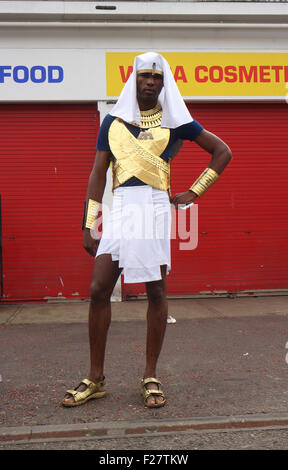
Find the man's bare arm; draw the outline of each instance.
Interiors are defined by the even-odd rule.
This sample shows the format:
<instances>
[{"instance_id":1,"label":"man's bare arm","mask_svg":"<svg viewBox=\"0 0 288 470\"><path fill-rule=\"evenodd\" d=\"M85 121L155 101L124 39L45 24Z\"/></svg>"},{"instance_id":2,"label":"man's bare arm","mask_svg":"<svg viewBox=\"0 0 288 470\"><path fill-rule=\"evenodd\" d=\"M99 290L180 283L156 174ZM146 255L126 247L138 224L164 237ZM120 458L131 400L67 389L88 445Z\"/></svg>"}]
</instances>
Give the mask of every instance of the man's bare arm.
<instances>
[{"instance_id":1,"label":"man's bare arm","mask_svg":"<svg viewBox=\"0 0 288 470\"><path fill-rule=\"evenodd\" d=\"M99 151L98 149L95 159L93 167L89 177L87 192L86 197L86 203L90 199L100 202L102 202L104 192L106 183L106 174L110 163L110 159L111 155L110 152L104 151Z\"/></svg>"},{"instance_id":2,"label":"man's bare arm","mask_svg":"<svg viewBox=\"0 0 288 470\"><path fill-rule=\"evenodd\" d=\"M194 141L203 149L209 153L211 157L208 167L216 171L220 175L223 171L232 158L232 154L230 148L218 137L212 133L204 129ZM193 191L189 190L188 191L181 193L176 194L170 201L177 207L178 205L187 204L192 202L198 197Z\"/></svg>"},{"instance_id":3,"label":"man's bare arm","mask_svg":"<svg viewBox=\"0 0 288 470\"><path fill-rule=\"evenodd\" d=\"M203 149L212 155L212 157L208 165L208 166L214 170L220 175L232 158L232 153L229 147L218 137L212 133L204 129L194 141Z\"/></svg>"},{"instance_id":4,"label":"man's bare arm","mask_svg":"<svg viewBox=\"0 0 288 470\"><path fill-rule=\"evenodd\" d=\"M102 201L106 183L106 175L110 162L111 155L110 152L97 150L95 159L93 167L89 177L88 186L86 196L86 207L88 207L88 200L91 199L101 203ZM90 229L84 227L83 234L83 245L85 249L90 255L95 256L96 254L99 243L99 241L92 238L90 233Z\"/></svg>"}]
</instances>

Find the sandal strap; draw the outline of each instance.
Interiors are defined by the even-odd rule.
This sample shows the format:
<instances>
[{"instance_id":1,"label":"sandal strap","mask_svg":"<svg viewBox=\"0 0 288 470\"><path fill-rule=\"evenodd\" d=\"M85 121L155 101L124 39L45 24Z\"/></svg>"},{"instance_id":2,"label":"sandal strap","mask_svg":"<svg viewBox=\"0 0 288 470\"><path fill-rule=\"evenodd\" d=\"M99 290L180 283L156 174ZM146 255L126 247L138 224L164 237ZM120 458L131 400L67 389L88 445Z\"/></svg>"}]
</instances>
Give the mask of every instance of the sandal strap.
<instances>
[{"instance_id":1,"label":"sandal strap","mask_svg":"<svg viewBox=\"0 0 288 470\"><path fill-rule=\"evenodd\" d=\"M163 397L164 399L164 394L162 390L158 389L160 390L151 390L149 389L144 391L145 397L145 399L151 395L158 395Z\"/></svg>"},{"instance_id":2,"label":"sandal strap","mask_svg":"<svg viewBox=\"0 0 288 470\"><path fill-rule=\"evenodd\" d=\"M91 381L88 379L83 379L77 388L82 384L82 383L88 387L92 385L104 385L106 384L106 380L104 376L103 379L100 381L96 383Z\"/></svg>"},{"instance_id":3,"label":"sandal strap","mask_svg":"<svg viewBox=\"0 0 288 470\"><path fill-rule=\"evenodd\" d=\"M83 384L87 386L87 387L92 384L94 383L88 379L83 379L80 383L79 385Z\"/></svg>"},{"instance_id":4,"label":"sandal strap","mask_svg":"<svg viewBox=\"0 0 288 470\"><path fill-rule=\"evenodd\" d=\"M145 378L144 380L144 377L141 381L141 385L144 386L148 383L155 383L161 385L162 385L160 381L157 379L153 377L148 377L150 378Z\"/></svg>"},{"instance_id":5,"label":"sandal strap","mask_svg":"<svg viewBox=\"0 0 288 470\"><path fill-rule=\"evenodd\" d=\"M67 389L66 394L69 394L73 396L74 397L78 392L75 390L68 390Z\"/></svg>"},{"instance_id":6,"label":"sandal strap","mask_svg":"<svg viewBox=\"0 0 288 470\"><path fill-rule=\"evenodd\" d=\"M77 401L77 396L80 397L84 396L88 393L89 396L89 392L88 389L91 388L95 388L95 390L96 392L99 387L106 385L106 380L104 376L103 379L100 381L96 383L93 382L88 379L83 379L76 388L77 389L72 390L68 390L67 389L66 394L70 394L73 398L74 396L74 401ZM81 392L78 390L77 390L81 384L82 384L86 385L87 389Z\"/></svg>"}]
</instances>

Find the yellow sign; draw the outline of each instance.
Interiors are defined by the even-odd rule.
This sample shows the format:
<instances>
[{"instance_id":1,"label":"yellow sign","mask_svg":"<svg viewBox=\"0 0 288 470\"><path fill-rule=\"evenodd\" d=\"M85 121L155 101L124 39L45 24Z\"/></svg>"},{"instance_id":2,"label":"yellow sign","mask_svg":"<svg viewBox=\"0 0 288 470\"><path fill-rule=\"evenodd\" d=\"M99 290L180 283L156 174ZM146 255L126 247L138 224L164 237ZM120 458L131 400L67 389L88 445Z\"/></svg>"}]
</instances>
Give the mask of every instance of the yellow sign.
<instances>
[{"instance_id":1,"label":"yellow sign","mask_svg":"<svg viewBox=\"0 0 288 470\"><path fill-rule=\"evenodd\" d=\"M285 97L287 92L286 85L288 81L288 53L226 52L166 52L161 54L167 59L179 89L183 97L281 97ZM134 57L142 52L106 52L106 71L107 97L118 97L123 87L133 70Z\"/></svg>"}]
</instances>

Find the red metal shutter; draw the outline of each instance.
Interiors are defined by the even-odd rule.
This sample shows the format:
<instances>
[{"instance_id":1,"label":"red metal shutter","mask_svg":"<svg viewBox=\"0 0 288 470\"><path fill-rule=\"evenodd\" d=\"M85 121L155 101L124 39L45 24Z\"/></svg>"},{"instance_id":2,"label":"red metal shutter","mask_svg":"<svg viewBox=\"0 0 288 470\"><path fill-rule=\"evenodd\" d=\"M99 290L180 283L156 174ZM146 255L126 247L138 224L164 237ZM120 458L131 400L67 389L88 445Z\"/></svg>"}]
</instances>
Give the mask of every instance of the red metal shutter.
<instances>
[{"instance_id":1,"label":"red metal shutter","mask_svg":"<svg viewBox=\"0 0 288 470\"><path fill-rule=\"evenodd\" d=\"M83 207L89 175L94 161L96 149L96 139L99 127L99 118L96 104L9 104L0 106L1 160L0 191L2 202L3 300L39 300L62 297L69 298L88 298L93 264L93 259L82 249L82 233L81 228Z\"/></svg>"},{"instance_id":2,"label":"red metal shutter","mask_svg":"<svg viewBox=\"0 0 288 470\"><path fill-rule=\"evenodd\" d=\"M287 104L249 103L236 103L206 104L190 104L190 112L205 128L222 138L231 148L234 158L218 181L198 202L198 247L191 251L179 251L179 239L172 241L172 269L167 279L168 295L211 294L221 294L283 289L288 289L288 220L287 216L288 198L287 186L288 182L287 150L288 146L288 119ZM172 166L172 194L185 191L208 165L210 157L197 144L184 143ZM144 293L144 285L123 285L123 294L125 298Z\"/></svg>"}]
</instances>

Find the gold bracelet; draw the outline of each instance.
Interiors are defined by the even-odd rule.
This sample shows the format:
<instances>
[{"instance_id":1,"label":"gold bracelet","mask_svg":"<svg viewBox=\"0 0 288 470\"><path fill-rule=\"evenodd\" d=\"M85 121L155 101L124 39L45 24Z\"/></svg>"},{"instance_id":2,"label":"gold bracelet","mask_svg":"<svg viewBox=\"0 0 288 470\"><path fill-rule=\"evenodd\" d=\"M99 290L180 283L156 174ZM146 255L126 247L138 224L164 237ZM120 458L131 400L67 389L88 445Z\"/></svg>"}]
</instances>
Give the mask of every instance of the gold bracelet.
<instances>
[{"instance_id":1,"label":"gold bracelet","mask_svg":"<svg viewBox=\"0 0 288 470\"><path fill-rule=\"evenodd\" d=\"M206 168L196 181L193 184L189 189L189 190L194 192L195 193L199 196L200 196L215 182L216 182L219 177L219 175L217 172L210 168Z\"/></svg>"},{"instance_id":2,"label":"gold bracelet","mask_svg":"<svg viewBox=\"0 0 288 470\"><path fill-rule=\"evenodd\" d=\"M101 204L98 202L91 199L89 199L85 226L87 228L92 229L95 227L95 223L97 219L97 217L99 210Z\"/></svg>"}]
</instances>

